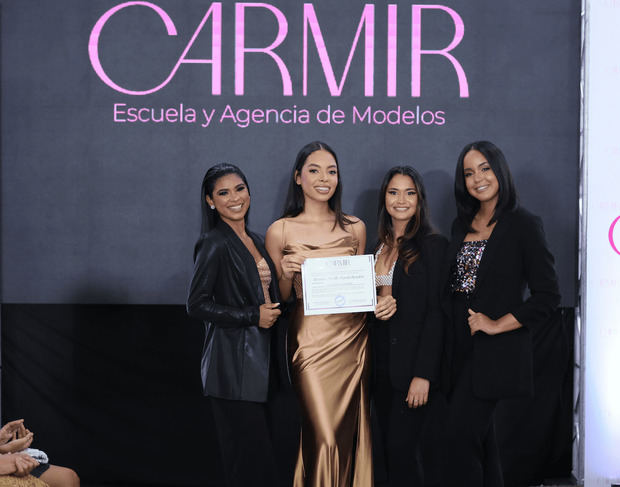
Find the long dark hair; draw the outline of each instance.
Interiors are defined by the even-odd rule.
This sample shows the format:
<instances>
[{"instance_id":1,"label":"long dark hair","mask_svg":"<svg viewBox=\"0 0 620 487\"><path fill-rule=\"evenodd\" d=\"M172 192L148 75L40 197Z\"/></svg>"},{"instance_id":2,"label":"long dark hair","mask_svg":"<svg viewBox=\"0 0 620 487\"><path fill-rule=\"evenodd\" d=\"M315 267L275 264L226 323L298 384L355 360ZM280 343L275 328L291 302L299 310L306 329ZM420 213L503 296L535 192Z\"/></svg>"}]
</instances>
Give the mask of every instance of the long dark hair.
<instances>
[{"instance_id":1,"label":"long dark hair","mask_svg":"<svg viewBox=\"0 0 620 487\"><path fill-rule=\"evenodd\" d=\"M474 232L471 224L480 207L480 201L470 195L465 184L464 169L464 159L468 152L475 150L479 152L485 157L498 181L499 186L497 203L493 215L488 224L492 224L498 220L504 212L513 210L517 205L517 195L512 176L504 155L500 149L489 141L476 141L465 146L459 156L456 167L454 188L457 211L457 216L463 227L470 233Z\"/></svg>"},{"instance_id":2,"label":"long dark hair","mask_svg":"<svg viewBox=\"0 0 620 487\"><path fill-rule=\"evenodd\" d=\"M216 209L211 209L206 200L206 196L213 197L213 190L218 179L229 174L236 174L241 178L247 189L249 195L250 189L246 177L242 171L235 165L224 163L219 163L208 169L203 179L201 190L201 200L202 218L201 233L204 233L213 228L220 220L220 216ZM247 225L249 213L249 208L244 217Z\"/></svg>"},{"instance_id":3,"label":"long dark hair","mask_svg":"<svg viewBox=\"0 0 620 487\"><path fill-rule=\"evenodd\" d=\"M337 224L344 230L345 225L353 223L343 212L341 203L342 187L342 180L337 157L333 149L325 143L320 141L315 141L307 144L298 152L292 172L282 218L298 216L304 210L305 198L301 186L296 183L296 176L300 174L306 160L311 153L321 150L324 150L330 153L336 162L338 182L334 193L328 201L328 205L335 215L334 229Z\"/></svg>"},{"instance_id":4,"label":"long dark hair","mask_svg":"<svg viewBox=\"0 0 620 487\"><path fill-rule=\"evenodd\" d=\"M391 245L397 244L398 250L398 256L404 263L404 268L407 273L410 265L416 261L419 256L422 240L425 236L434 232L430 221L425 189L422 178L418 172L410 166L396 166L389 169L383 180L380 191L378 203L378 238L381 243ZM398 238L395 243L392 219L386 208L385 203L386 193L390 182L395 175L410 176L416 188L418 199L416 213L409 221L406 226L404 235Z\"/></svg>"}]
</instances>

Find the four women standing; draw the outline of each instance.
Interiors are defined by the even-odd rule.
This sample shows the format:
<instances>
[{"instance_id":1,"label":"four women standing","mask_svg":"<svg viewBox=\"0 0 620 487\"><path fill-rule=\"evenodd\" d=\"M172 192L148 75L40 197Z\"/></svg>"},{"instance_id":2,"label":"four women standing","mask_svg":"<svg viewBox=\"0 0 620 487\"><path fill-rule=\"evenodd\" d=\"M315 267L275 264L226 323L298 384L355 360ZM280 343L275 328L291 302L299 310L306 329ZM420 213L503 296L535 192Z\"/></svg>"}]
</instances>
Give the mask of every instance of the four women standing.
<instances>
[{"instance_id":1,"label":"four women standing","mask_svg":"<svg viewBox=\"0 0 620 487\"><path fill-rule=\"evenodd\" d=\"M379 200L379 242L375 250L378 300L373 320L375 399L387 460L390 486L422 485L423 473L419 456L419 442L425 422L426 403L438 392L440 359L444 352L442 379L449 396L443 485L494 486L502 483L492 417L497 399L528 394L532 389L530 328L543 325L559 301L553 259L546 246L539 219L517 207L514 186L502 152L488 141L467 145L458 160L455 181L458 217L453 226L451 244L431 230L424 186L418 172L407 166L392 168L384 177ZM273 367L270 329L280 313L274 301L291 302L288 329L288 350L292 380L301 409L302 422L300 446L294 480L294 486L373 486L369 414L369 341L365 314L304 315L300 273L305 258L364 254L366 235L364 223L341 209L342 186L336 153L321 141L303 146L293 168L284 214L267 231L265 247L245 226L250 193L245 178L235 166L219 165L209 170L203 184L204 232L196 247L194 276L187 305L189 313L206 321L207 331L202 367L205 394L210 396L230 485L275 485L274 462L262 403L267 399ZM244 445L249 430L254 437L252 453ZM532 295L525 301L523 297L526 285Z\"/></svg>"}]
</instances>

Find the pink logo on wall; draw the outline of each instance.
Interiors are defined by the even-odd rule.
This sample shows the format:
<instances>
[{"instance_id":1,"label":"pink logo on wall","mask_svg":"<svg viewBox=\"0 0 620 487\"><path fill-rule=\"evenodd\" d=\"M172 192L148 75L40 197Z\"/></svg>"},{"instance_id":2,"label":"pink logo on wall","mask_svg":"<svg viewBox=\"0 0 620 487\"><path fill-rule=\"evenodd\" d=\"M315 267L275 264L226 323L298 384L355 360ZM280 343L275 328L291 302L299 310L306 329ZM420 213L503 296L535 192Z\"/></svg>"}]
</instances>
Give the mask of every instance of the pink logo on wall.
<instances>
[{"instance_id":1,"label":"pink logo on wall","mask_svg":"<svg viewBox=\"0 0 620 487\"><path fill-rule=\"evenodd\" d=\"M159 91L173 79L181 65L192 64L208 64L212 66L211 77L211 95L222 95L222 64L227 61L222 54L222 46L228 39L226 29L222 28L224 20L231 16L229 1L223 9L223 2L212 2L208 9L167 78L152 88L133 90L121 86L111 79L104 69L99 54L101 33L110 18L128 7L146 7L157 13L164 25L168 36L178 36L175 23L165 10L152 2L141 0L134 0L119 4L109 9L98 19L91 32L88 44L89 58L94 71L103 82L115 91L130 95L148 95ZM260 54L269 56L276 65L281 75L283 96L293 96L293 83L288 67L276 51L288 35L288 19L282 11L268 3L239 2L234 4L234 91L236 96L243 96L245 92L245 54ZM469 87L466 74L461 64L451 52L460 44L464 37L465 27L461 16L452 8L442 5L411 5L411 41L409 46L411 69L406 84L403 79L401 85L411 85L411 98L421 97L421 60L423 55L441 56L450 62L456 73L460 98L469 98ZM374 97L375 85L375 4L365 4L348 55L347 62L341 75L335 73L313 3L303 3L303 13L297 16L303 18L301 38L295 39L299 44L302 76L301 94L307 97L309 71L318 67L309 65L309 53L311 46L315 46L331 96L341 96L354 54L359 44L364 53L364 97ZM387 62L387 77L386 94L390 97L396 96L398 73L406 71L398 66L398 34L399 18L398 5L391 4L387 6L387 46L383 53L386 59L377 62ZM422 49L422 12L424 11L441 10L449 16L448 29L454 29L450 43L441 49L431 50ZM267 9L277 20L277 32L266 32L268 47L247 47L245 32L246 14L251 15L251 9ZM188 54L210 18L211 22L211 49L210 58L189 58Z\"/></svg>"},{"instance_id":2,"label":"pink logo on wall","mask_svg":"<svg viewBox=\"0 0 620 487\"><path fill-rule=\"evenodd\" d=\"M614 240L614 231L616 226L620 220L620 216L616 217L610 226L608 236L610 244L612 248L616 253L620 255L620 251L617 246Z\"/></svg>"}]
</instances>

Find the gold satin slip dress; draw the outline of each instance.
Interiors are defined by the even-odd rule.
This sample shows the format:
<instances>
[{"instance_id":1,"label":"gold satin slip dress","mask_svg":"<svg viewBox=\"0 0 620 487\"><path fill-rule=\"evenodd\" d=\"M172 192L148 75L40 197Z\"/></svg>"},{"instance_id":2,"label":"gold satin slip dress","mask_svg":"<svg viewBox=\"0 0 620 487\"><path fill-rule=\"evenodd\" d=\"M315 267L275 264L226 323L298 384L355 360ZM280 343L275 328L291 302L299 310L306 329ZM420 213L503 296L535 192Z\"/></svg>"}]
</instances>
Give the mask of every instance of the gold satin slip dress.
<instances>
[{"instance_id":1,"label":"gold satin slip dress","mask_svg":"<svg viewBox=\"0 0 620 487\"><path fill-rule=\"evenodd\" d=\"M300 446L295 472L294 487L371 487L373 483L372 451L371 447L368 381L369 377L368 352L368 334L365 321L365 313L353 313L304 316L300 273L294 276L294 287L298 298L289 329L289 349L292 353L291 374L301 407L302 419ZM358 241L354 236L348 235L319 246L284 240L283 254L299 254L308 258L353 255L357 253Z\"/></svg>"}]
</instances>

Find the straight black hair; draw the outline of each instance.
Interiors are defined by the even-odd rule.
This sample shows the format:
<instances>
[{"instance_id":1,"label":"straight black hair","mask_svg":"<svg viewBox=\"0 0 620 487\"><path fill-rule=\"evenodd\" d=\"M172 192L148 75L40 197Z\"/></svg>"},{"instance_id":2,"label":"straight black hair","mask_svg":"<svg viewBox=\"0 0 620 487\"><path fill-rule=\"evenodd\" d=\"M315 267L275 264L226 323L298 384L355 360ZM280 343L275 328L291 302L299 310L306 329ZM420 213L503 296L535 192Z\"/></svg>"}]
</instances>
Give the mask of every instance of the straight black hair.
<instances>
[{"instance_id":1,"label":"straight black hair","mask_svg":"<svg viewBox=\"0 0 620 487\"><path fill-rule=\"evenodd\" d=\"M497 203L493 215L488 224L490 225L497 221L504 212L514 210L517 205L517 195L512 176L504 155L498 147L489 141L476 141L465 146L459 156L456 167L454 188L457 211L457 216L462 225L468 232L473 233L472 222L480 207L480 201L470 195L465 184L464 169L464 159L468 152L475 150L479 152L485 157L498 181L499 186Z\"/></svg>"},{"instance_id":2,"label":"straight black hair","mask_svg":"<svg viewBox=\"0 0 620 487\"><path fill-rule=\"evenodd\" d=\"M245 185L249 195L250 189L246 177L240 168L232 164L224 163L219 163L208 169L203 179L201 189L201 200L202 218L201 233L205 233L214 227L220 220L220 216L216 209L211 209L206 200L206 196L213 197L213 190L218 179L229 174L235 174L239 176ZM249 214L249 208L244 217L247 226Z\"/></svg>"},{"instance_id":3,"label":"straight black hair","mask_svg":"<svg viewBox=\"0 0 620 487\"><path fill-rule=\"evenodd\" d=\"M418 259L423 237L434 232L430 221L425 189L421 175L411 166L395 166L388 170L383 180L379 194L378 207L378 238L381 243L398 247L398 257L404 261L404 268L407 273L410 265ZM390 182L395 175L409 176L412 180L416 189L418 198L416 213L409 221L406 226L404 235L395 240L392 219L385 206L385 197Z\"/></svg>"},{"instance_id":4,"label":"straight black hair","mask_svg":"<svg viewBox=\"0 0 620 487\"><path fill-rule=\"evenodd\" d=\"M344 230L345 225L353 223L343 212L341 203L342 187L342 180L337 157L333 149L325 143L320 141L314 141L307 144L301 148L296 157L290 180L282 218L298 216L304 210L305 198L301 186L296 183L296 177L301 171L309 155L320 150L324 150L330 153L335 160L338 174L338 182L334 193L328 201L329 208L334 211L335 217L334 229L337 224Z\"/></svg>"}]
</instances>

